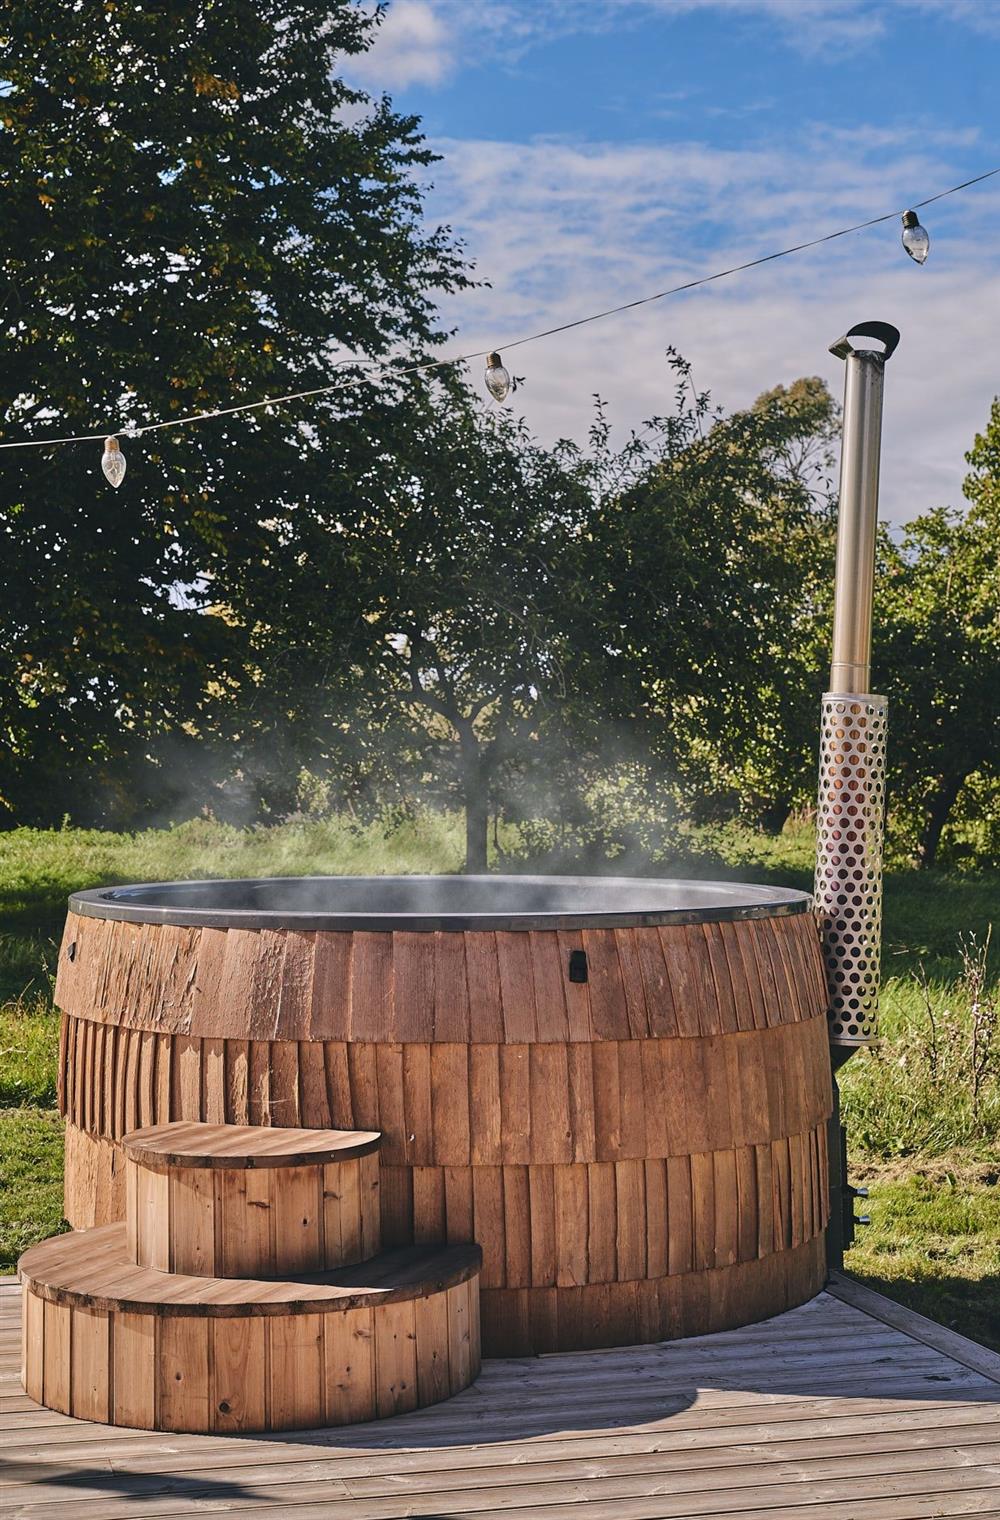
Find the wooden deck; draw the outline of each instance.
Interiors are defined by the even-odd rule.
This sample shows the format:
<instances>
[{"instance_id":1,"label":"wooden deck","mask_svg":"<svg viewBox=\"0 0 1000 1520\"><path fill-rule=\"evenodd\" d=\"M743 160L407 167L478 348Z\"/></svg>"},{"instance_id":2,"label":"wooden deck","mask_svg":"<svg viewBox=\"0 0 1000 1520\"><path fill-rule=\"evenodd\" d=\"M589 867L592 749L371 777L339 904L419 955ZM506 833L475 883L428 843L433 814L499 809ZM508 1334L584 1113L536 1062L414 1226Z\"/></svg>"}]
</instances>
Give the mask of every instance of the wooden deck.
<instances>
[{"instance_id":1,"label":"wooden deck","mask_svg":"<svg viewBox=\"0 0 1000 1520\"><path fill-rule=\"evenodd\" d=\"M1000 1517L1000 1358L839 1277L829 1290L804 1307L752 1328L655 1346L487 1363L477 1384L445 1404L394 1420L341 1430L260 1437L168 1436L87 1424L44 1410L21 1394L18 1374L20 1292L10 1278L0 1283L1 1514L7 1520L122 1520L216 1514L251 1519L266 1511L299 1520L431 1520L513 1513L529 1520L674 1520L700 1516L771 1520L906 1520L963 1515Z\"/></svg>"}]
</instances>

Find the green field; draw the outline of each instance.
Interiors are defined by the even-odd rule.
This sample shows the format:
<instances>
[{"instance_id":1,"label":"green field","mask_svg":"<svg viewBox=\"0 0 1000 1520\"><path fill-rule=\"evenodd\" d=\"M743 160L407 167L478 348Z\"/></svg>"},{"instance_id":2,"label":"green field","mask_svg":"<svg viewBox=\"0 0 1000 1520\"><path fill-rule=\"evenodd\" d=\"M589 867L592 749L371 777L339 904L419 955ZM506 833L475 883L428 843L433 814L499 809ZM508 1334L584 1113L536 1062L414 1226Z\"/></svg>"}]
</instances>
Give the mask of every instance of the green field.
<instances>
[{"instance_id":1,"label":"green field","mask_svg":"<svg viewBox=\"0 0 1000 1520\"><path fill-rule=\"evenodd\" d=\"M942 1322L1000 1349L1000 1023L995 944L989 957L982 952L1000 903L998 877L898 871L886 877L882 1047L856 1055L842 1074L844 1109L850 1132L854 1179L869 1186L871 1223L847 1259L852 1273ZM19 1252L61 1225L61 1131L55 1108L57 1018L51 1006L51 976L68 891L107 882L218 875L454 871L462 864L463 838L460 818L422 814L394 827L358 829L343 821L240 830L202 820L172 829L125 836L77 829L0 834L0 1185L0 1262L8 1271ZM809 888L811 836L801 825L774 841L736 829L691 834L689 855L655 866L672 874L739 877ZM546 865L523 855L514 832L500 834L516 870Z\"/></svg>"}]
</instances>

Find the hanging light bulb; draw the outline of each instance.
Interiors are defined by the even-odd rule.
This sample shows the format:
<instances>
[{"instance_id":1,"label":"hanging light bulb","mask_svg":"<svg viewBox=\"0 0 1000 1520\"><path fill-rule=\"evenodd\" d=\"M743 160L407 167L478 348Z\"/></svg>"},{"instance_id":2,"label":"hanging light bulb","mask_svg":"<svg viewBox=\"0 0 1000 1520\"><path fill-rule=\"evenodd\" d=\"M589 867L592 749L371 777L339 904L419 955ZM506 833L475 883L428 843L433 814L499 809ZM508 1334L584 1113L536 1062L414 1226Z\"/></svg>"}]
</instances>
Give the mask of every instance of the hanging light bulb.
<instances>
[{"instance_id":1,"label":"hanging light bulb","mask_svg":"<svg viewBox=\"0 0 1000 1520\"><path fill-rule=\"evenodd\" d=\"M909 210L904 213L902 218L903 228L901 239L904 248L910 257L919 264L923 264L927 259L929 251L929 236L926 230L920 223L915 211Z\"/></svg>"},{"instance_id":2,"label":"hanging light bulb","mask_svg":"<svg viewBox=\"0 0 1000 1520\"><path fill-rule=\"evenodd\" d=\"M110 436L105 439L104 450L101 461L103 473L113 488L117 489L122 484L126 471L126 459L115 436Z\"/></svg>"},{"instance_id":3,"label":"hanging light bulb","mask_svg":"<svg viewBox=\"0 0 1000 1520\"><path fill-rule=\"evenodd\" d=\"M492 352L487 355L486 364L485 384L492 397L498 402L502 402L507 396L511 387L510 375L502 363L501 355L497 352Z\"/></svg>"}]
</instances>

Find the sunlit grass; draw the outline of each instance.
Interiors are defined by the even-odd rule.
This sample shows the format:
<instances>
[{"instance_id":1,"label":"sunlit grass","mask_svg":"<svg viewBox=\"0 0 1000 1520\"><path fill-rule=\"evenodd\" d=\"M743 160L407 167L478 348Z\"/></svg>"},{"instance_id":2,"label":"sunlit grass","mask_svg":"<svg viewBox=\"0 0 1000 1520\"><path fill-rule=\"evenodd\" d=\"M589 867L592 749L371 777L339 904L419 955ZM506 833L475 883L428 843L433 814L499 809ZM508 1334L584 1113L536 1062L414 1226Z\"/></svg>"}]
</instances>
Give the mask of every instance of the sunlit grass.
<instances>
[{"instance_id":1,"label":"sunlit grass","mask_svg":"<svg viewBox=\"0 0 1000 1520\"><path fill-rule=\"evenodd\" d=\"M11 1271L19 1254L32 1244L64 1228L62 1189L63 1167L63 1125L57 1114L50 1109L25 1108L0 1108L0 1271Z\"/></svg>"},{"instance_id":2,"label":"sunlit grass","mask_svg":"<svg viewBox=\"0 0 1000 1520\"><path fill-rule=\"evenodd\" d=\"M840 1077L843 1113L854 1149L885 1157L912 1155L937 1156L958 1147L973 1149L987 1157L1000 1158L1000 987L987 970L986 935L975 941L966 936L960 943L962 970L952 979L915 976L889 978L883 986L880 1004L880 1043L855 1055Z\"/></svg>"},{"instance_id":3,"label":"sunlit grass","mask_svg":"<svg viewBox=\"0 0 1000 1520\"><path fill-rule=\"evenodd\" d=\"M903 1304L1000 1351L1000 1156L989 1163L958 1150L941 1159L887 1162L855 1156L853 1180L870 1188L865 1208L873 1223L859 1230L857 1239L845 1262L850 1272Z\"/></svg>"}]
</instances>

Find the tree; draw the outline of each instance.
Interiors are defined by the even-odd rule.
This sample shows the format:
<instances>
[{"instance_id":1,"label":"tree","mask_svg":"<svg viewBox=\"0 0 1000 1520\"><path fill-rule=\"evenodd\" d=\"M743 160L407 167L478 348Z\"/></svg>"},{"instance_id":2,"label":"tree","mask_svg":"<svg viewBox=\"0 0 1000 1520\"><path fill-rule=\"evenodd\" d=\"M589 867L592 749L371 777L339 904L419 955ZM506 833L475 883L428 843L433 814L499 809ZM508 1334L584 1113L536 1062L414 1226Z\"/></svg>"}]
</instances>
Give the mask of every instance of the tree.
<instances>
[{"instance_id":1,"label":"tree","mask_svg":"<svg viewBox=\"0 0 1000 1520\"><path fill-rule=\"evenodd\" d=\"M484 409L454 377L408 398L394 417L390 403L375 408L344 453L323 514L295 511L274 528L266 555L229 571L233 605L246 609L260 679L253 711L266 760L266 734L278 723L293 735L301 761L320 774L357 771L384 794L393 769L423 778L423 789L459 799L466 813L466 870L486 871L489 810L502 767L526 761L561 720L568 665L578 674L587 633L580 581L579 534L592 506L571 455L538 447L510 412ZM391 472L371 468L372 458L386 435L394 440Z\"/></svg>"},{"instance_id":2,"label":"tree","mask_svg":"<svg viewBox=\"0 0 1000 1520\"><path fill-rule=\"evenodd\" d=\"M229 605L243 615L259 675L243 712L261 770L259 792L273 799L303 765L325 783L338 777L385 799L397 786L460 802L466 813L466 869L485 870L489 811L559 809L627 757L635 774L681 777L689 790L716 790L721 766L744 764L765 661L788 632L788 610L804 585L798 538L811 550L809 494L787 461L828 415L829 396L775 397L732 419L711 413L706 397L691 401L688 368L672 355L678 378L676 411L615 450L600 405L587 453L566 445L544 450L506 410L484 409L456 377L421 388L394 418L391 401L375 407L342 454L323 513L291 511L271 523L266 553L226 569ZM392 473L371 466L381 438L393 438ZM281 734L282 761L273 764L271 735Z\"/></svg>"},{"instance_id":3,"label":"tree","mask_svg":"<svg viewBox=\"0 0 1000 1520\"><path fill-rule=\"evenodd\" d=\"M965 783L973 776L995 788L1000 778L1000 733L997 722L1000 687L1000 399L995 399L985 432L977 436L967 459L971 469L963 487L969 506L965 514L940 508L920 516L907 526L900 547L886 546L886 562L877 582L877 680L891 701L889 752L895 811L911 816L916 857L924 867L935 864L943 832Z\"/></svg>"},{"instance_id":4,"label":"tree","mask_svg":"<svg viewBox=\"0 0 1000 1520\"><path fill-rule=\"evenodd\" d=\"M375 22L348 0L190 0L186 3L68 7L57 0L13 0L5 8L0 76L0 181L9 236L2 251L1 440L106 431L328 384L336 361L398 352L413 362L435 341L433 299L466 279L446 228L426 234L414 172L430 162L414 120L345 86L339 61L370 46ZM340 447L374 390L369 387L271 413L265 410L123 440L129 471L119 494L99 474L100 444L6 452L0 458L0 512L6 571L0 626L0 788L8 821L49 821L67 807L128 823L175 788L176 756L201 764L208 713L229 712L216 696L249 680L232 619L205 616L229 567L267 553L271 524L289 511L320 511ZM150 759L159 763L159 786L139 769ZM236 726L219 742L239 742Z\"/></svg>"},{"instance_id":5,"label":"tree","mask_svg":"<svg viewBox=\"0 0 1000 1520\"><path fill-rule=\"evenodd\" d=\"M768 431L763 453L768 467L809 509L776 519L781 551L794 573L784 584L788 594L774 605L757 680L756 719L741 730L727 730L730 743L719 746L723 765L719 786L733 793L734 809L751 824L771 834L779 834L794 808L812 802L815 793L818 697L824 686L829 658L835 537L836 496L832 474L840 411L822 380L813 376L764 392L750 410Z\"/></svg>"},{"instance_id":6,"label":"tree","mask_svg":"<svg viewBox=\"0 0 1000 1520\"><path fill-rule=\"evenodd\" d=\"M676 409L631 451L647 461L632 483L605 502L599 535L614 622L607 637L623 646L623 676L636 691L635 721L664 769L693 801L695 815L731 816L745 807L758 820L769 811L786 815L800 787L804 764L813 771L811 730L806 757L802 753L803 708L816 705L811 687L829 518L827 495L814 502L836 412L822 382L807 379L766 394L749 410L729 416L710 412L706 396L687 402L688 367L674 356L679 378Z\"/></svg>"}]
</instances>

